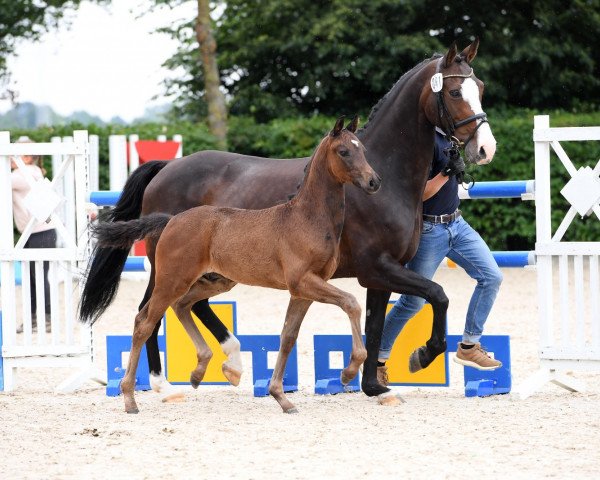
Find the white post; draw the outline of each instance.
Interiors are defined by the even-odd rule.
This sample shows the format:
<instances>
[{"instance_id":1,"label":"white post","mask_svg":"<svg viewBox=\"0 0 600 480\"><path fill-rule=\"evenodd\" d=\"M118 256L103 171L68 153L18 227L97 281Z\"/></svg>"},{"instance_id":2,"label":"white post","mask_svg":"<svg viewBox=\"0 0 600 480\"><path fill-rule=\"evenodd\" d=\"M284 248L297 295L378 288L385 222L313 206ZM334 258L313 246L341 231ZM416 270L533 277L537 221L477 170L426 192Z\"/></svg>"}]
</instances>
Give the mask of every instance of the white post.
<instances>
[{"instance_id":1,"label":"white post","mask_svg":"<svg viewBox=\"0 0 600 480\"><path fill-rule=\"evenodd\" d=\"M62 164L63 156L59 154L54 154L51 156L52 160L52 166L53 178L56 178ZM55 182L55 190L60 196L65 196L65 187L64 176L59 181ZM66 218L67 202L64 202L59 208L57 212L56 212L62 222L66 224ZM61 137L51 137L51 144L58 144L62 143ZM63 247L66 245L63 239L58 235L57 242L57 247Z\"/></svg>"},{"instance_id":2,"label":"white post","mask_svg":"<svg viewBox=\"0 0 600 480\"><path fill-rule=\"evenodd\" d=\"M536 141L534 137L535 153L536 223L536 245L540 243L547 244L551 242L551 201L550 178L550 146L548 141ZM553 345L553 337L552 274L552 257L549 255L537 256L538 286L538 305L540 332L540 349ZM549 129L549 116L545 115L534 116L534 136L536 130Z\"/></svg>"},{"instance_id":3,"label":"white post","mask_svg":"<svg viewBox=\"0 0 600 480\"><path fill-rule=\"evenodd\" d=\"M89 164L88 168L89 174L89 191L99 191L99 139L98 135L89 135Z\"/></svg>"},{"instance_id":4,"label":"white post","mask_svg":"<svg viewBox=\"0 0 600 480\"><path fill-rule=\"evenodd\" d=\"M158 135L157 137L157 141L162 142L166 142L167 140L167 139L166 135Z\"/></svg>"},{"instance_id":5,"label":"white post","mask_svg":"<svg viewBox=\"0 0 600 480\"><path fill-rule=\"evenodd\" d=\"M0 294L2 309L2 321L1 325L3 346L12 345L16 342L16 326L15 322L16 316L14 268L13 262L3 260L0 264L1 272L1 283ZM0 156L0 205L6 205L0 218L0 251L11 251L14 247L11 171L10 160L8 156ZM3 382L5 391L10 391L14 388L13 377L13 369L10 365L4 364ZM0 132L0 147L11 143L9 132Z\"/></svg>"},{"instance_id":6,"label":"white post","mask_svg":"<svg viewBox=\"0 0 600 480\"><path fill-rule=\"evenodd\" d=\"M179 147L177 151L175 159L176 158L181 158L183 155L183 140L182 135L177 134L173 136L173 140L177 142L179 142Z\"/></svg>"},{"instance_id":7,"label":"white post","mask_svg":"<svg viewBox=\"0 0 600 480\"><path fill-rule=\"evenodd\" d=\"M109 166L110 190L122 190L123 187L127 178L126 138L125 135L111 135L109 138Z\"/></svg>"},{"instance_id":8,"label":"white post","mask_svg":"<svg viewBox=\"0 0 600 480\"><path fill-rule=\"evenodd\" d=\"M76 238L76 232L75 213L76 209L75 200L75 184L74 167L73 162L63 156L63 162L69 162L65 171L63 179L64 181L65 211L65 224L66 228L69 233L69 238L74 239ZM73 143L73 137L69 136L62 139L63 143Z\"/></svg>"},{"instance_id":9,"label":"white post","mask_svg":"<svg viewBox=\"0 0 600 480\"><path fill-rule=\"evenodd\" d=\"M129 135L129 173L131 174L134 170L138 168L139 164L139 156L137 151L136 144L139 140L139 136L137 134Z\"/></svg>"}]
</instances>

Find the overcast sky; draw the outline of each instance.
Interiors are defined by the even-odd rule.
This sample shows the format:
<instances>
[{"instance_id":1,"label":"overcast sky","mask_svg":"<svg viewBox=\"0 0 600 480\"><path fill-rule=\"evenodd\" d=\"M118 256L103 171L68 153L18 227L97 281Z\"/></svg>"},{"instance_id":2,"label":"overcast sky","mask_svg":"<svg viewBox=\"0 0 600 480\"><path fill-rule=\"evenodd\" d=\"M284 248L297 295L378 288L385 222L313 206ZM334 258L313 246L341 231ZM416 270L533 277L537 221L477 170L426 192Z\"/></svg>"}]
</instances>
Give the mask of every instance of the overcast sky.
<instances>
[{"instance_id":1,"label":"overcast sky","mask_svg":"<svg viewBox=\"0 0 600 480\"><path fill-rule=\"evenodd\" d=\"M12 77L11 87L19 92L18 101L50 105L58 114L66 115L78 110L83 110L107 120L117 115L128 121L142 115L146 107L166 103L165 97L152 101L153 95L162 94L161 80L170 73L160 66L176 49L176 43L164 34L152 34L153 30L177 18L194 16L195 1L175 11L164 9L136 18L142 12L150 10L151 4L145 0L114 0L111 5L103 7L84 2L75 14L70 28L62 27L45 35L39 43L22 42L18 45L16 57L10 58L8 64ZM0 101L0 111L4 112L10 108L8 101Z\"/></svg>"}]
</instances>

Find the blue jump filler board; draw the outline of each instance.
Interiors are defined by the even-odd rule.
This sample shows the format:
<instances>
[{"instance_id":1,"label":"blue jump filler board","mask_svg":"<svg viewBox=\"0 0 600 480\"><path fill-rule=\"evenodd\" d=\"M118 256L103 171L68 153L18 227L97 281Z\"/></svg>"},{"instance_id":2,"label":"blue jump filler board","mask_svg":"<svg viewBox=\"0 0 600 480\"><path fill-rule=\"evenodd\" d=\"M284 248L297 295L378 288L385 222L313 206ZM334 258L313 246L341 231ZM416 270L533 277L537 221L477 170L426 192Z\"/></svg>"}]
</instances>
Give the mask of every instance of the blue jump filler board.
<instances>
[{"instance_id":1,"label":"blue jump filler board","mask_svg":"<svg viewBox=\"0 0 600 480\"><path fill-rule=\"evenodd\" d=\"M248 351L252 353L252 365L254 389L254 397L268 396L270 380L273 373L273 369L268 368L268 352L278 352L280 347L280 335L238 335L237 337L241 344L241 351ZM288 358L283 378L283 387L285 392L293 392L298 390L298 358L296 345L295 344Z\"/></svg>"},{"instance_id":2,"label":"blue jump filler board","mask_svg":"<svg viewBox=\"0 0 600 480\"><path fill-rule=\"evenodd\" d=\"M269 396L269 385L273 370L268 367L268 352L278 352L280 347L280 335L237 335L242 351L251 352L254 390L254 396ZM120 395L120 382L126 372L122 362L123 354L130 351L132 337L128 335L112 335L107 337L107 381L106 394L111 397ZM298 391L298 357L296 345L294 346L288 358L283 380L284 392ZM145 345L141 352L136 375L136 390L150 390L149 377L149 370ZM158 337L159 351L163 353L166 360L166 339L163 335ZM165 370L169 367L167 363Z\"/></svg>"},{"instance_id":3,"label":"blue jump filler board","mask_svg":"<svg viewBox=\"0 0 600 480\"><path fill-rule=\"evenodd\" d=\"M349 384L343 385L340 380L342 368L331 368L330 357L331 352L342 352L344 365L348 365L350 361L352 346L352 335L314 335L314 342L315 387L315 394L334 394L348 392L355 392L360 391L359 378L358 374Z\"/></svg>"}]
</instances>

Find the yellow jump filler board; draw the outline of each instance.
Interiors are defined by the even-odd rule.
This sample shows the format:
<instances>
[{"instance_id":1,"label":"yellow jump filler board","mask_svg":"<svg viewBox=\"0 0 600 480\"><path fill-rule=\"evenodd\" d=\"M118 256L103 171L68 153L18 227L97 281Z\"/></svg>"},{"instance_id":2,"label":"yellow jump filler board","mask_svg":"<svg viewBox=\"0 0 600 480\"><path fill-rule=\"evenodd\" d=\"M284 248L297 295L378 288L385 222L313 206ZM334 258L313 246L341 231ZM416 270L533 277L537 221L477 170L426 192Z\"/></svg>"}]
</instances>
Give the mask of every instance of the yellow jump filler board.
<instances>
[{"instance_id":1,"label":"yellow jump filler board","mask_svg":"<svg viewBox=\"0 0 600 480\"><path fill-rule=\"evenodd\" d=\"M413 374L408 369L408 360L411 353L417 348L425 344L431 335L433 320L433 312L430 304L426 303L422 309L407 323L396 340L392 349L390 359L385 363L388 367L388 377L391 385L430 386L448 386L448 354L440 354L429 367ZM390 311L394 303L390 302L388 306L386 313Z\"/></svg>"},{"instance_id":2,"label":"yellow jump filler board","mask_svg":"<svg viewBox=\"0 0 600 480\"><path fill-rule=\"evenodd\" d=\"M165 364L165 369L168 381L175 384L189 384L191 371L197 366L197 357L195 347L173 310L169 308L166 313L165 332L166 345ZM218 342L210 332L193 313L193 319L212 352L213 356L209 364L205 375L202 384L230 384L222 373L221 367L226 358ZM237 335L236 316L236 302L211 302L210 305L213 311L230 331Z\"/></svg>"}]
</instances>

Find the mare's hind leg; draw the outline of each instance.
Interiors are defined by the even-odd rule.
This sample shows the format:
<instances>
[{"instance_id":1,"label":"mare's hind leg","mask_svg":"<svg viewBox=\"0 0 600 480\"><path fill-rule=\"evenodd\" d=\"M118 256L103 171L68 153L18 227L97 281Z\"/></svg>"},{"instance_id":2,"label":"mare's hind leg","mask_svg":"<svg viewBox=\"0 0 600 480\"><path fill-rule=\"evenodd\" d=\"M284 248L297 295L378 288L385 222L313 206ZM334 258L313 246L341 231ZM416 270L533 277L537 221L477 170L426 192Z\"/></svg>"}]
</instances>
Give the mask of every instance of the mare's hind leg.
<instances>
[{"instance_id":1,"label":"mare's hind leg","mask_svg":"<svg viewBox=\"0 0 600 480\"><path fill-rule=\"evenodd\" d=\"M204 376L209 363L213 354L200 333L190 314L191 306L200 300L231 290L236 283L219 275L208 274L197 280L187 293L174 305L175 312L195 346L198 360L196 368L191 372L190 381L193 387L197 388ZM237 374L237 381L235 385L239 384L239 380L241 375L241 364L240 370Z\"/></svg>"},{"instance_id":2,"label":"mare's hind leg","mask_svg":"<svg viewBox=\"0 0 600 480\"><path fill-rule=\"evenodd\" d=\"M367 357L367 352L363 342L360 325L361 309L359 304L354 296L335 287L316 275L312 274L308 274L299 281L291 294L323 303L333 304L339 306L348 316L350 321L352 336L352 351L349 365L341 371L341 380L342 384L347 385L357 374L361 365Z\"/></svg>"},{"instance_id":3,"label":"mare's hind leg","mask_svg":"<svg viewBox=\"0 0 600 480\"><path fill-rule=\"evenodd\" d=\"M283 377L288 357L293 347L296 342L299 330L306 313L313 301L292 297L289 303L285 321L280 340L280 348L271 380L269 388L269 392L278 402L285 413L297 413L297 409L287 398L284 392L283 385Z\"/></svg>"}]
</instances>

